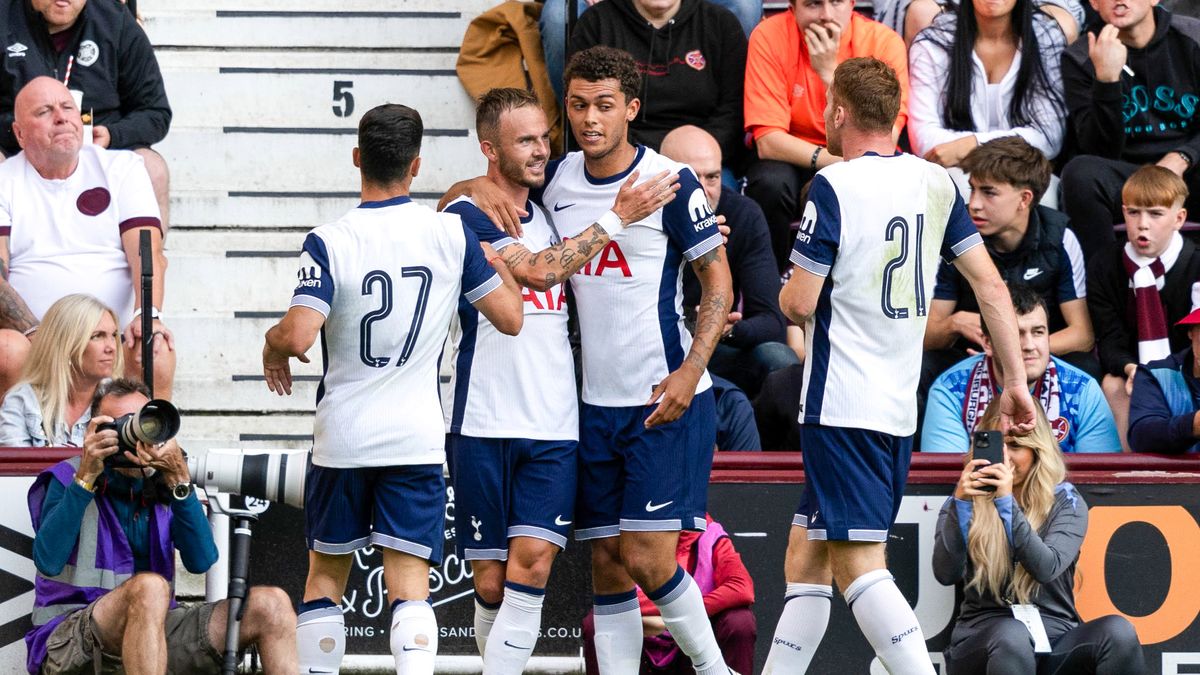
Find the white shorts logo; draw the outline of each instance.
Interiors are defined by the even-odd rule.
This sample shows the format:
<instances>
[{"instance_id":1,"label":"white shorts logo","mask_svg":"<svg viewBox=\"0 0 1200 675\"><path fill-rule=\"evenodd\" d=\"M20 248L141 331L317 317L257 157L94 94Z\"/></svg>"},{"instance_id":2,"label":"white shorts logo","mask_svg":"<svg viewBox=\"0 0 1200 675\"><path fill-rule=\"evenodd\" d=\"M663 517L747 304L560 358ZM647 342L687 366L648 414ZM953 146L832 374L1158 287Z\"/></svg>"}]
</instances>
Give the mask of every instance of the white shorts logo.
<instances>
[{"instance_id":1,"label":"white shorts logo","mask_svg":"<svg viewBox=\"0 0 1200 675\"><path fill-rule=\"evenodd\" d=\"M91 66L98 60L99 54L99 47L94 41L86 40L80 43L79 49L77 55L77 60L80 65L85 66Z\"/></svg>"}]
</instances>

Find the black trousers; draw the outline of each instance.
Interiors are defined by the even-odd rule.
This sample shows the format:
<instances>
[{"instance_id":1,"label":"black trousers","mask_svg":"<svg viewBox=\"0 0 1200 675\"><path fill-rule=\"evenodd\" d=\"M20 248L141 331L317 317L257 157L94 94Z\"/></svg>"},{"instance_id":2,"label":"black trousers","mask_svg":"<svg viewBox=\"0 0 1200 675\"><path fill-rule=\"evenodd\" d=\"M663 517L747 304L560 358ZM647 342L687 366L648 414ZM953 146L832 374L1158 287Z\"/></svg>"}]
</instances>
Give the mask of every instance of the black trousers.
<instances>
[{"instance_id":1,"label":"black trousers","mask_svg":"<svg viewBox=\"0 0 1200 675\"><path fill-rule=\"evenodd\" d=\"M950 646L945 652L948 675L1097 675L1144 675L1145 667L1141 646L1132 625L1123 617L1107 616L1078 625L1056 637L1051 637L1052 653L1035 655L1031 636L1023 624L1011 616L998 615L971 621L969 625L961 622L953 629Z\"/></svg>"},{"instance_id":2,"label":"black trousers","mask_svg":"<svg viewBox=\"0 0 1200 675\"><path fill-rule=\"evenodd\" d=\"M794 236L791 226L802 214L804 204L802 198L803 188L814 175L814 171L785 162L773 160L758 160L749 167L746 174L745 194L756 202L762 209L769 228L772 250L781 274L787 270Z\"/></svg>"},{"instance_id":3,"label":"black trousers","mask_svg":"<svg viewBox=\"0 0 1200 675\"><path fill-rule=\"evenodd\" d=\"M1063 169L1061 177L1062 204L1088 261L1097 252L1108 248L1117 239L1111 225L1123 222L1121 191L1125 182L1141 165L1089 155L1080 155L1069 161ZM1200 214L1200 171L1191 171L1184 176L1190 193L1185 206L1193 216Z\"/></svg>"}]
</instances>

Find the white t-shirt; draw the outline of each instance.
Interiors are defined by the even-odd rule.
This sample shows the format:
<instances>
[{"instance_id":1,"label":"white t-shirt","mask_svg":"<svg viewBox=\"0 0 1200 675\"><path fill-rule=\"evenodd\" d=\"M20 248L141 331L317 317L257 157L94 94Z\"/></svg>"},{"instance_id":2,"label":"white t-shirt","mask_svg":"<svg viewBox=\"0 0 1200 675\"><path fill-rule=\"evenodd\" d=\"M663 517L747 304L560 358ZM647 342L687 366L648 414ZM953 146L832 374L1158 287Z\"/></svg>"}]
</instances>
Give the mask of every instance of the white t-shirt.
<instances>
[{"instance_id":1,"label":"white t-shirt","mask_svg":"<svg viewBox=\"0 0 1200 675\"><path fill-rule=\"evenodd\" d=\"M461 297L474 303L501 285L501 279L487 263L476 238L454 214L439 214L402 196L384 201L363 203L336 222L316 228L306 238L300 258L297 286L291 304L320 311L326 318L321 334L324 374L318 390L314 429L313 463L323 467L343 468L442 463L444 459L444 431L438 394L438 364L451 319Z\"/></svg>"},{"instance_id":2,"label":"white t-shirt","mask_svg":"<svg viewBox=\"0 0 1200 675\"><path fill-rule=\"evenodd\" d=\"M111 151L91 144L81 147L78 166L71 176L60 181L42 178L21 152L0 164L0 236L9 236L10 268L9 282L39 321L52 303L72 293L89 293L117 312L122 328L131 321L135 297L131 271L120 239L123 232L140 227L161 227L159 210L142 158L132 151Z\"/></svg>"},{"instance_id":3,"label":"white t-shirt","mask_svg":"<svg viewBox=\"0 0 1200 675\"><path fill-rule=\"evenodd\" d=\"M949 261L982 242L946 169L909 154L869 155L823 168L812 181L790 262L825 279L814 314L805 324L806 355L800 410L800 423L875 430L900 437L916 432L916 399L927 314L941 257Z\"/></svg>"},{"instance_id":4,"label":"white t-shirt","mask_svg":"<svg viewBox=\"0 0 1200 675\"><path fill-rule=\"evenodd\" d=\"M454 376L448 386L444 386L442 398L446 427L451 432L480 438L514 438L544 440L578 440L578 417L573 359L567 333L567 306L562 283L545 292L523 288L524 325L518 336L503 335L469 303L460 301ZM446 208L446 212L458 214L479 239L491 243L499 251L517 241L501 232L468 198L460 198ZM541 209L526 203L528 217L522 220L523 233L518 242L536 253L561 241Z\"/></svg>"},{"instance_id":5,"label":"white t-shirt","mask_svg":"<svg viewBox=\"0 0 1200 675\"><path fill-rule=\"evenodd\" d=\"M602 251L570 279L578 306L583 358L583 401L596 406L621 407L644 405L659 382L681 365L693 342L683 323L682 269L685 261L693 261L723 243L702 188L691 169L640 145L635 160L625 172L600 180L587 174L582 153L576 152L549 166L544 190L532 196L550 210L557 231L564 237L575 237L610 209L622 184L633 170L638 170L643 181L664 170L678 171L680 188L672 202L643 220L611 233L611 240ZM706 371L697 385L697 392L706 391L712 384Z\"/></svg>"}]
</instances>

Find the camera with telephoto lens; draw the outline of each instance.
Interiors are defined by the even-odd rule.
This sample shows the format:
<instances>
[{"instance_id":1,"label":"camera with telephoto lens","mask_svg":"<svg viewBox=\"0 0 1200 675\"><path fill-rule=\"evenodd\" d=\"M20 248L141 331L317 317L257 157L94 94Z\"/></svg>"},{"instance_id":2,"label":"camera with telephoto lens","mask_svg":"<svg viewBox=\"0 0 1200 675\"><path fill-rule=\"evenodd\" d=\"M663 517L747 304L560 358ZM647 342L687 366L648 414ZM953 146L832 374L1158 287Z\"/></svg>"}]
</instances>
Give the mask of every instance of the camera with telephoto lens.
<instances>
[{"instance_id":1,"label":"camera with telephoto lens","mask_svg":"<svg viewBox=\"0 0 1200 675\"><path fill-rule=\"evenodd\" d=\"M304 483L307 466L308 450L279 450L245 451L234 449L212 449L203 454L194 454L187 457L189 473L195 485L228 493L285 503L298 508L304 508Z\"/></svg>"},{"instance_id":2,"label":"camera with telephoto lens","mask_svg":"<svg viewBox=\"0 0 1200 675\"><path fill-rule=\"evenodd\" d=\"M104 459L105 466L112 468L135 468L139 467L124 456L126 451L136 455L138 442L154 445L163 443L175 437L180 428L180 416L176 407L166 400L154 399L145 404L138 412L126 414L109 423L97 425L97 431L111 429L117 432L118 442L118 451Z\"/></svg>"}]
</instances>

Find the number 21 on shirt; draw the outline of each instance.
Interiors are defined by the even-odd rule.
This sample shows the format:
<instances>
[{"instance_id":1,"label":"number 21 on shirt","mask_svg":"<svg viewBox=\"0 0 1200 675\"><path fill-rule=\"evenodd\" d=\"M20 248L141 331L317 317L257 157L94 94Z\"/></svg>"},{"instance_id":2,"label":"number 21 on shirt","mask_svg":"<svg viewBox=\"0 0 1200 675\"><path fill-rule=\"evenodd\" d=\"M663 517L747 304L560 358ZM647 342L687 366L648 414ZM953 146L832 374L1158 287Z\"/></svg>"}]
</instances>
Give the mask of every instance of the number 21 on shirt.
<instances>
[{"instance_id":1,"label":"number 21 on shirt","mask_svg":"<svg viewBox=\"0 0 1200 675\"><path fill-rule=\"evenodd\" d=\"M885 241L899 243L899 253L885 264L882 277L881 292L881 309L886 317L899 320L910 318L910 303L916 317L924 317L927 313L923 274L922 241L924 222L924 214L917 214L913 225L903 216L896 216L891 219L885 229ZM899 290L905 285L897 283L897 275L902 273L907 265L913 266L912 279L913 298L897 297Z\"/></svg>"}]
</instances>

